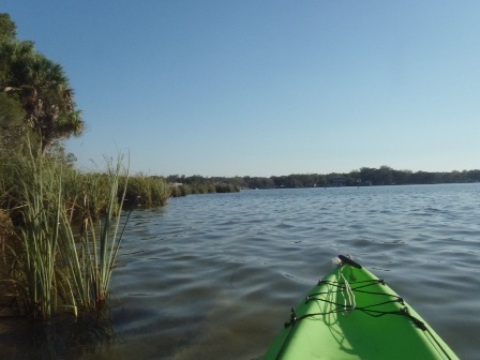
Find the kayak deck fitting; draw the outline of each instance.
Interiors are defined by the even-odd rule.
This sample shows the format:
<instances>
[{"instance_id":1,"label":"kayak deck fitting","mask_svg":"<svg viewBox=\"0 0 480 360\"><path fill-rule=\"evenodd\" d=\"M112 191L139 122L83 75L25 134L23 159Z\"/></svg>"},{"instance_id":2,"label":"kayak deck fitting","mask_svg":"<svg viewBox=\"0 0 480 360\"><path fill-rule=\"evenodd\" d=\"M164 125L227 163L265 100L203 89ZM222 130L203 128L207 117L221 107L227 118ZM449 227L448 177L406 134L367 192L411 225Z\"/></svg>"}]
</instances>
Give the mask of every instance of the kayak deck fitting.
<instances>
[{"instance_id":1,"label":"kayak deck fitting","mask_svg":"<svg viewBox=\"0 0 480 360\"><path fill-rule=\"evenodd\" d=\"M343 359L403 359L459 359L456 355L423 318L383 281L364 268L347 257L339 255L338 266L314 287L304 301L300 302L292 311L290 319L274 340L264 358L265 360L282 359Z\"/></svg>"}]
</instances>

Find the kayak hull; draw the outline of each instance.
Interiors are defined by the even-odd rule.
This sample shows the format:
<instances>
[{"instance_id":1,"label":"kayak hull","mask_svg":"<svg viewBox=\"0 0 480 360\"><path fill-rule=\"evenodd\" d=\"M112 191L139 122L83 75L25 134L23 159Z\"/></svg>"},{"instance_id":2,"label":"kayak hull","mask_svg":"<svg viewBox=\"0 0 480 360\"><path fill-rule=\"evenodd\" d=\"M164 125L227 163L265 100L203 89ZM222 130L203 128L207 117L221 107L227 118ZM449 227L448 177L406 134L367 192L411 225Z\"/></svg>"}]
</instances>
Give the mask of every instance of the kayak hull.
<instances>
[{"instance_id":1,"label":"kayak hull","mask_svg":"<svg viewBox=\"0 0 480 360\"><path fill-rule=\"evenodd\" d=\"M417 312L386 284L366 269L356 264L342 263L311 289L309 295L292 310L291 318L277 336L265 356L264 360L281 359L345 359L459 359L451 349Z\"/></svg>"}]
</instances>

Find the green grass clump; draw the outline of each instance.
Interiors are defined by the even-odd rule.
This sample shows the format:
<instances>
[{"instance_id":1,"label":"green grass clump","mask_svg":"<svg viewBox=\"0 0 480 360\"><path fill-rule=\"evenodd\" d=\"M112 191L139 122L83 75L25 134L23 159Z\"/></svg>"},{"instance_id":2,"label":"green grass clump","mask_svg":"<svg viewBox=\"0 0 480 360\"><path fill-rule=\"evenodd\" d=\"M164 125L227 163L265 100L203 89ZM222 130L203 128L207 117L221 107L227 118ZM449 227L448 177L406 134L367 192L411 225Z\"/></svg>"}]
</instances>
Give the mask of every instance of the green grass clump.
<instances>
[{"instance_id":1,"label":"green grass clump","mask_svg":"<svg viewBox=\"0 0 480 360\"><path fill-rule=\"evenodd\" d=\"M78 267L73 273L80 275L87 274L84 285L80 286L81 294L80 299L84 300L88 300L88 306L100 310L103 306L108 297L108 290L114 266L118 253L124 229L120 223L121 213L126 196L126 192L128 187L128 175L122 175L122 161L120 159L115 166L109 165L109 184L110 192L105 216L102 218L100 231L98 232L93 221L87 217L85 221L86 228L82 237L82 244L84 252L83 258L86 260L82 266L79 262L75 262Z\"/></svg>"},{"instance_id":2,"label":"green grass clump","mask_svg":"<svg viewBox=\"0 0 480 360\"><path fill-rule=\"evenodd\" d=\"M138 207L154 207L167 205L166 204L171 194L170 189L167 185L165 179L160 177L148 176L141 174L130 177L126 190L124 206L131 209Z\"/></svg>"},{"instance_id":3,"label":"green grass clump","mask_svg":"<svg viewBox=\"0 0 480 360\"><path fill-rule=\"evenodd\" d=\"M69 311L76 316L89 311L101 309L108 297L108 290L112 273L122 238L123 228L120 222L122 209L128 184L128 171L123 167L124 158L120 156L116 164L109 164L107 174L99 175L82 175L58 161L44 156L36 156L32 150L28 156L20 155L6 164L3 158L0 166L11 165L8 171L2 173L0 200L13 221L14 227L8 239L2 238L3 265L0 281L12 285L19 311L33 319L47 319L57 312ZM79 229L72 224L73 219L82 224Z\"/></svg>"},{"instance_id":4,"label":"green grass clump","mask_svg":"<svg viewBox=\"0 0 480 360\"><path fill-rule=\"evenodd\" d=\"M240 188L232 184L223 183L203 182L198 182L198 183L175 185L170 185L170 193L172 197L177 197L190 195L195 194L201 194L222 193L239 192Z\"/></svg>"},{"instance_id":5,"label":"green grass clump","mask_svg":"<svg viewBox=\"0 0 480 360\"><path fill-rule=\"evenodd\" d=\"M58 298L57 294L58 288L55 263L57 255L62 224L61 203L62 199L61 182L61 177L54 176L54 172L61 172L53 165L47 164L44 158L36 159L32 156L17 164L16 169L19 186L16 192L17 200L17 206L15 210L22 227L17 231L18 241L15 245L10 247L16 261L14 269L14 279L18 293L18 298L21 302L22 306L29 315L35 318L47 318L56 310Z\"/></svg>"}]
</instances>

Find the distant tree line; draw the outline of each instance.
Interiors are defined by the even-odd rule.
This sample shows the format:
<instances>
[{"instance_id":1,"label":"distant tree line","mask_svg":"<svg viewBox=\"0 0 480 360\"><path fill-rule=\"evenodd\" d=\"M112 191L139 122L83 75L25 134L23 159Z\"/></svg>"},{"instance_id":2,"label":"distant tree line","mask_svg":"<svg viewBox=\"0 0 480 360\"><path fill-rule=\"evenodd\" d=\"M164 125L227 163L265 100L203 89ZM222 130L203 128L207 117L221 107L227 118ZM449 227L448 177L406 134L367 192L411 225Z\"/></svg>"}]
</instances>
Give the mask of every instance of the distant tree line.
<instances>
[{"instance_id":1,"label":"distant tree line","mask_svg":"<svg viewBox=\"0 0 480 360\"><path fill-rule=\"evenodd\" d=\"M285 176L257 177L204 177L197 175L187 177L184 175L171 175L167 177L167 182L180 184L198 188L207 186L229 189L226 191L237 191L240 189L261 189L327 187L350 186L391 185L420 184L461 183L480 182L480 170L469 170L446 172L433 172L419 171L415 172L408 170L397 170L387 166L382 166L378 168L363 167L357 170L346 173L312 174L293 174Z\"/></svg>"}]
</instances>

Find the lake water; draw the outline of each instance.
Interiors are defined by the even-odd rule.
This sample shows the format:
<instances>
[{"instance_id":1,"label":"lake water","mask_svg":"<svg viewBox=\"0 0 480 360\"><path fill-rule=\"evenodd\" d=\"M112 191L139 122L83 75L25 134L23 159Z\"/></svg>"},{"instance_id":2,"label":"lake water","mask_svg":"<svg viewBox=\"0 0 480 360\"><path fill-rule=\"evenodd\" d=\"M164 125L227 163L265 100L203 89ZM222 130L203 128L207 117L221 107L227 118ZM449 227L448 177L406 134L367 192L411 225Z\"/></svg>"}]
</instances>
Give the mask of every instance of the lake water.
<instances>
[{"instance_id":1,"label":"lake water","mask_svg":"<svg viewBox=\"0 0 480 360\"><path fill-rule=\"evenodd\" d=\"M260 358L279 329L288 318L290 310L333 265L331 259L338 254L348 254L385 280L413 306L437 331L462 359L477 359L480 353L480 190L480 184L457 184L451 185L395 186L376 187L245 191L233 194L198 195L172 199L165 209L133 211L125 234L118 266L115 270L111 286L112 297L107 340L96 334L96 341L63 341L48 353L71 359L241 359L250 360ZM36 350L25 346L25 341L18 335L3 341L5 352L14 358L35 358Z\"/></svg>"}]
</instances>

